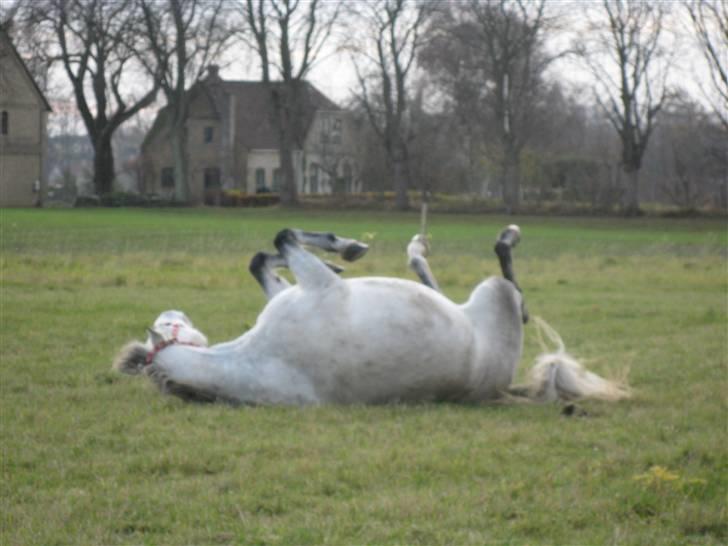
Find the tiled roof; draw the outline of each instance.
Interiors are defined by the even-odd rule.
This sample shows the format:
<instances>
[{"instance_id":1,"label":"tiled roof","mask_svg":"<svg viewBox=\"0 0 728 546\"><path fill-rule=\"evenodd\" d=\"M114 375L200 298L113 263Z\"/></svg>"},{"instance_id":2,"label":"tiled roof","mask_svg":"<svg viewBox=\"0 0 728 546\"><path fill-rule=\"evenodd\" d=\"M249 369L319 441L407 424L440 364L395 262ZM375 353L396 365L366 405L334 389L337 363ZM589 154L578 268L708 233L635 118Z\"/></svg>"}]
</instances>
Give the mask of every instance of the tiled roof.
<instances>
[{"instance_id":1,"label":"tiled roof","mask_svg":"<svg viewBox=\"0 0 728 546\"><path fill-rule=\"evenodd\" d=\"M275 121L271 91L263 81L229 81L209 77L194 85L188 92L191 103L200 104L199 99L206 96L212 109L206 109L204 117L212 116L217 118L229 111L227 100L229 96L235 96L235 130L237 142L247 149L277 149L279 145L278 131ZM302 143L317 110L342 110L334 103L308 82L302 82L303 112L300 126L297 130L296 140ZM160 110L150 131L145 139L145 143L164 126L164 121L167 115L167 107ZM282 82L272 82L273 90L282 89ZM190 114L191 119L197 117L194 106Z\"/></svg>"},{"instance_id":2,"label":"tiled roof","mask_svg":"<svg viewBox=\"0 0 728 546\"><path fill-rule=\"evenodd\" d=\"M30 72L26 64L20 56L5 29L0 24L0 40L7 44L7 48L10 52L18 61L27 77L30 81L47 112L52 112L52 109L45 96Z\"/></svg>"}]
</instances>

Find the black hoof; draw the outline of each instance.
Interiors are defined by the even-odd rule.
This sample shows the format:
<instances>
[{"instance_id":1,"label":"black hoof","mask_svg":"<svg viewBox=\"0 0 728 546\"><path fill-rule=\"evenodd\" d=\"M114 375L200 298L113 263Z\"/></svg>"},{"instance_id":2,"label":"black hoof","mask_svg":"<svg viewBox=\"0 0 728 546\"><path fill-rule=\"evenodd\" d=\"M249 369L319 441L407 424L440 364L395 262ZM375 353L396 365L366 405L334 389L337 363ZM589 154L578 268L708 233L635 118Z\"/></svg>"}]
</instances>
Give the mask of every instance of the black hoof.
<instances>
[{"instance_id":1,"label":"black hoof","mask_svg":"<svg viewBox=\"0 0 728 546\"><path fill-rule=\"evenodd\" d=\"M365 243L353 242L345 248L341 255L343 260L351 262L357 260L363 256L367 252L369 247Z\"/></svg>"},{"instance_id":2,"label":"black hoof","mask_svg":"<svg viewBox=\"0 0 728 546\"><path fill-rule=\"evenodd\" d=\"M562 408L561 414L566 417L588 417L589 413L575 404L570 403Z\"/></svg>"},{"instance_id":3,"label":"black hoof","mask_svg":"<svg viewBox=\"0 0 728 546\"><path fill-rule=\"evenodd\" d=\"M515 248L519 242L521 237L520 232L520 228L514 225L510 225L501 231L497 239L496 250L500 244L504 244L511 248Z\"/></svg>"},{"instance_id":4,"label":"black hoof","mask_svg":"<svg viewBox=\"0 0 728 546\"><path fill-rule=\"evenodd\" d=\"M264 267L266 260L267 254L263 252L257 252L251 260L249 264L249 272L254 274L259 271Z\"/></svg>"},{"instance_id":5,"label":"black hoof","mask_svg":"<svg viewBox=\"0 0 728 546\"><path fill-rule=\"evenodd\" d=\"M290 229L282 229L276 236L274 240L274 246L278 249L280 253L285 246L293 245L297 244L297 240L294 232Z\"/></svg>"}]
</instances>

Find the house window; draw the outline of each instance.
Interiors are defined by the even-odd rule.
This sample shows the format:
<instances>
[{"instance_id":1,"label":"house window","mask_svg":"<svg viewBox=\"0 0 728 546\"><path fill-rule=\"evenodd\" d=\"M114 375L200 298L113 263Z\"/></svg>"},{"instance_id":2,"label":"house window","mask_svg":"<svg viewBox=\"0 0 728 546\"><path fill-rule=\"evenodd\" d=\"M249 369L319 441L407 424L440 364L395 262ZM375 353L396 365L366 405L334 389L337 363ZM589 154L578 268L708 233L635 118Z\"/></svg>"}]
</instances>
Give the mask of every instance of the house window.
<instances>
[{"instance_id":1,"label":"house window","mask_svg":"<svg viewBox=\"0 0 728 546\"><path fill-rule=\"evenodd\" d=\"M261 168L257 168L255 172L256 193L265 193L269 191L266 185L265 169Z\"/></svg>"},{"instance_id":2,"label":"house window","mask_svg":"<svg viewBox=\"0 0 728 546\"><path fill-rule=\"evenodd\" d=\"M216 167L209 168L204 168L204 189L221 189L221 182L220 169Z\"/></svg>"},{"instance_id":3,"label":"house window","mask_svg":"<svg viewBox=\"0 0 728 546\"><path fill-rule=\"evenodd\" d=\"M310 192L314 194L319 192L319 167L316 163L312 163L309 168L309 172Z\"/></svg>"},{"instance_id":4,"label":"house window","mask_svg":"<svg viewBox=\"0 0 728 546\"><path fill-rule=\"evenodd\" d=\"M174 169L171 167L164 167L161 171L161 188L165 189L175 188L174 173Z\"/></svg>"},{"instance_id":5,"label":"house window","mask_svg":"<svg viewBox=\"0 0 728 546\"><path fill-rule=\"evenodd\" d=\"M213 142L214 134L214 127L209 126L205 126L207 127L204 127L204 142L207 143L211 143Z\"/></svg>"},{"instance_id":6,"label":"house window","mask_svg":"<svg viewBox=\"0 0 728 546\"><path fill-rule=\"evenodd\" d=\"M273 173L273 188L272 188L274 192L279 192L281 188L282 182L282 172L280 168L276 168Z\"/></svg>"},{"instance_id":7,"label":"house window","mask_svg":"<svg viewBox=\"0 0 728 546\"><path fill-rule=\"evenodd\" d=\"M322 119L321 143L326 143L339 144L342 140L342 118L329 117L327 116Z\"/></svg>"},{"instance_id":8,"label":"house window","mask_svg":"<svg viewBox=\"0 0 728 546\"><path fill-rule=\"evenodd\" d=\"M7 135L9 131L9 116L7 111L2 111L0 118L0 134Z\"/></svg>"}]
</instances>

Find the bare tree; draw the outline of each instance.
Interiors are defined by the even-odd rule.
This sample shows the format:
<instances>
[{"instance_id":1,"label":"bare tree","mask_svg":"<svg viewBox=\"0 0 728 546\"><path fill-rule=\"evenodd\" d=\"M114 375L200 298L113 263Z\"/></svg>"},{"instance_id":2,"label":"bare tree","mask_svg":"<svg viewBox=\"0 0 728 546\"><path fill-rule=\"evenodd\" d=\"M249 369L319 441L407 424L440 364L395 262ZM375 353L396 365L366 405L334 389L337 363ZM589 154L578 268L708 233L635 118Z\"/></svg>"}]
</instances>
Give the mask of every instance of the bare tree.
<instances>
[{"instance_id":1,"label":"bare tree","mask_svg":"<svg viewBox=\"0 0 728 546\"><path fill-rule=\"evenodd\" d=\"M432 36L423 52L421 61L435 87L444 91L446 99L445 107L453 111L463 131L463 145L470 148L471 177L483 178L475 167L485 150L497 168L500 194L508 212L518 211L521 199L521 158L524 148L538 134L548 115L545 105L551 87L546 84L544 74L550 64L563 55L564 51L548 52L545 46L546 35L556 29L559 19L554 9L547 15L544 0L530 2L525 0L480 2L473 0L463 4L451 4L436 17L428 31ZM482 185L481 181L470 180L469 185L474 188Z\"/></svg>"},{"instance_id":2,"label":"bare tree","mask_svg":"<svg viewBox=\"0 0 728 546\"><path fill-rule=\"evenodd\" d=\"M409 207L408 190L410 186L409 146L413 136L409 117L410 103L408 83L419 49L424 41L423 33L425 22L435 8L435 2L418 2L411 0L381 0L362 4L360 17L366 27L368 35L365 43L357 47L356 51L366 63L355 62L360 87L358 99L385 150L388 170L395 192L395 204L398 209L403 210Z\"/></svg>"},{"instance_id":3,"label":"bare tree","mask_svg":"<svg viewBox=\"0 0 728 546\"><path fill-rule=\"evenodd\" d=\"M287 206L294 205L298 202L293 152L295 146L302 146L302 116L308 90L305 85L305 79L326 43L339 16L340 3L311 0L304 3L297 0L244 0L241 5L246 25L243 38L257 52L261 64L262 78L271 95L279 140L279 154L282 174L281 203ZM271 77L271 68L277 71L280 81L274 81Z\"/></svg>"},{"instance_id":4,"label":"bare tree","mask_svg":"<svg viewBox=\"0 0 728 546\"><path fill-rule=\"evenodd\" d=\"M221 53L234 34L228 23L228 3L224 0L135 0L142 11L144 31L137 45L136 54L150 75L158 78L166 100L165 126L171 142L174 167L175 200L181 203L189 203L189 191L186 124L188 115L187 89L200 79L207 68Z\"/></svg>"},{"instance_id":5,"label":"bare tree","mask_svg":"<svg viewBox=\"0 0 728 546\"><path fill-rule=\"evenodd\" d=\"M21 18L27 24L46 31L55 37L57 49L45 52L49 61L56 61L60 63L71 84L78 109L94 150L94 188L99 195L109 194L113 190L114 170L114 159L112 147L112 136L119 126L154 101L159 85L154 79L139 93L127 93L130 86L130 67L134 57L130 44L136 35L138 11L134 10L133 0L118 0L112 3L101 0L38 0L21 8Z\"/></svg>"},{"instance_id":6,"label":"bare tree","mask_svg":"<svg viewBox=\"0 0 728 546\"><path fill-rule=\"evenodd\" d=\"M656 129L644 163L646 177L654 178L660 197L685 210L692 210L708 206L725 209L728 174L728 156L725 145L725 130L720 122L711 113L708 107L691 98L685 93L681 93L665 108L659 125Z\"/></svg>"},{"instance_id":7,"label":"bare tree","mask_svg":"<svg viewBox=\"0 0 728 546\"><path fill-rule=\"evenodd\" d=\"M531 2L524 0L490 2L486 3L470 0L467 11L475 23L477 42L469 45L481 51L478 66L486 82L485 104L495 118L495 129L501 146L501 179L503 200L509 213L517 211L520 205L520 156L534 125L538 98L543 86L543 75L546 69L560 54L546 55L543 40L546 29L554 22L545 16L545 0Z\"/></svg>"},{"instance_id":8,"label":"bare tree","mask_svg":"<svg viewBox=\"0 0 728 546\"><path fill-rule=\"evenodd\" d=\"M710 74L713 94L706 89L702 90L710 102L724 127L728 130L728 2L724 0L690 0L684 4L689 15L697 41L706 61Z\"/></svg>"},{"instance_id":9,"label":"bare tree","mask_svg":"<svg viewBox=\"0 0 728 546\"><path fill-rule=\"evenodd\" d=\"M627 180L627 185L623 200L623 210L626 215L634 215L640 212L639 180L642 161L657 119L669 96L666 80L671 60L662 45L664 30L665 4L638 0L603 0L602 19L591 22L588 34L590 39L579 49L596 82L595 90L597 101L618 134L621 144L621 166Z\"/></svg>"}]
</instances>

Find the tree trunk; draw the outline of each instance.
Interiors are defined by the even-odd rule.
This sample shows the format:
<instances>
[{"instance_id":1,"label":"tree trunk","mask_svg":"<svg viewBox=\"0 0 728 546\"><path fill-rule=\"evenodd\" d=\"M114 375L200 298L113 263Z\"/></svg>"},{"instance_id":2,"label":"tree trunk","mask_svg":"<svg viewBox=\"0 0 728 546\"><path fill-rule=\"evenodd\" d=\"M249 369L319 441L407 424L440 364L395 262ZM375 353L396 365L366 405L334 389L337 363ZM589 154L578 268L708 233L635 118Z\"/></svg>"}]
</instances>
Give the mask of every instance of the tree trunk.
<instances>
[{"instance_id":1,"label":"tree trunk","mask_svg":"<svg viewBox=\"0 0 728 546\"><path fill-rule=\"evenodd\" d=\"M502 184L502 191L505 208L508 214L513 214L517 213L520 207L520 159L518 151L511 144L506 144L504 154L502 169L503 173Z\"/></svg>"},{"instance_id":2,"label":"tree trunk","mask_svg":"<svg viewBox=\"0 0 728 546\"><path fill-rule=\"evenodd\" d=\"M98 196L105 196L111 194L113 190L114 170L114 160L111 140L110 136L103 136L93 141L94 153L94 187Z\"/></svg>"},{"instance_id":3,"label":"tree trunk","mask_svg":"<svg viewBox=\"0 0 728 546\"><path fill-rule=\"evenodd\" d=\"M388 164L391 181L395 194L395 208L402 211L409 209L409 198L408 193L410 177L406 144L402 143L397 143L396 140L394 144L388 152Z\"/></svg>"},{"instance_id":4,"label":"tree trunk","mask_svg":"<svg viewBox=\"0 0 728 546\"><path fill-rule=\"evenodd\" d=\"M172 127L171 134L172 155L174 167L174 177L175 185L174 198L175 202L182 204L189 204L190 198L190 194L188 180L188 169L186 149L186 136L184 124L178 124Z\"/></svg>"},{"instance_id":5,"label":"tree trunk","mask_svg":"<svg viewBox=\"0 0 728 546\"><path fill-rule=\"evenodd\" d=\"M409 210L408 182L408 177L406 161L399 159L394 159L392 162L392 172L393 184L395 192L395 205L397 210Z\"/></svg>"},{"instance_id":6,"label":"tree trunk","mask_svg":"<svg viewBox=\"0 0 728 546\"><path fill-rule=\"evenodd\" d=\"M629 217L633 216L637 216L641 214L639 199L639 169L626 165L623 168L627 181L627 186L625 189L623 200L623 211L624 215Z\"/></svg>"},{"instance_id":7,"label":"tree trunk","mask_svg":"<svg viewBox=\"0 0 728 546\"><path fill-rule=\"evenodd\" d=\"M298 205L297 193L297 189L293 156L293 147L291 130L291 126L284 121L285 125L281 127L280 136L280 166L282 174L282 184L280 190L281 205L288 207L292 207Z\"/></svg>"},{"instance_id":8,"label":"tree trunk","mask_svg":"<svg viewBox=\"0 0 728 546\"><path fill-rule=\"evenodd\" d=\"M279 138L279 164L282 176L281 185L279 191L282 207L295 207L298 203L297 190L293 152L295 137L294 133L295 129L296 116L298 112L296 105L298 98L295 87L295 82L289 82L287 88L279 89L274 88L270 90L274 108Z\"/></svg>"}]
</instances>

